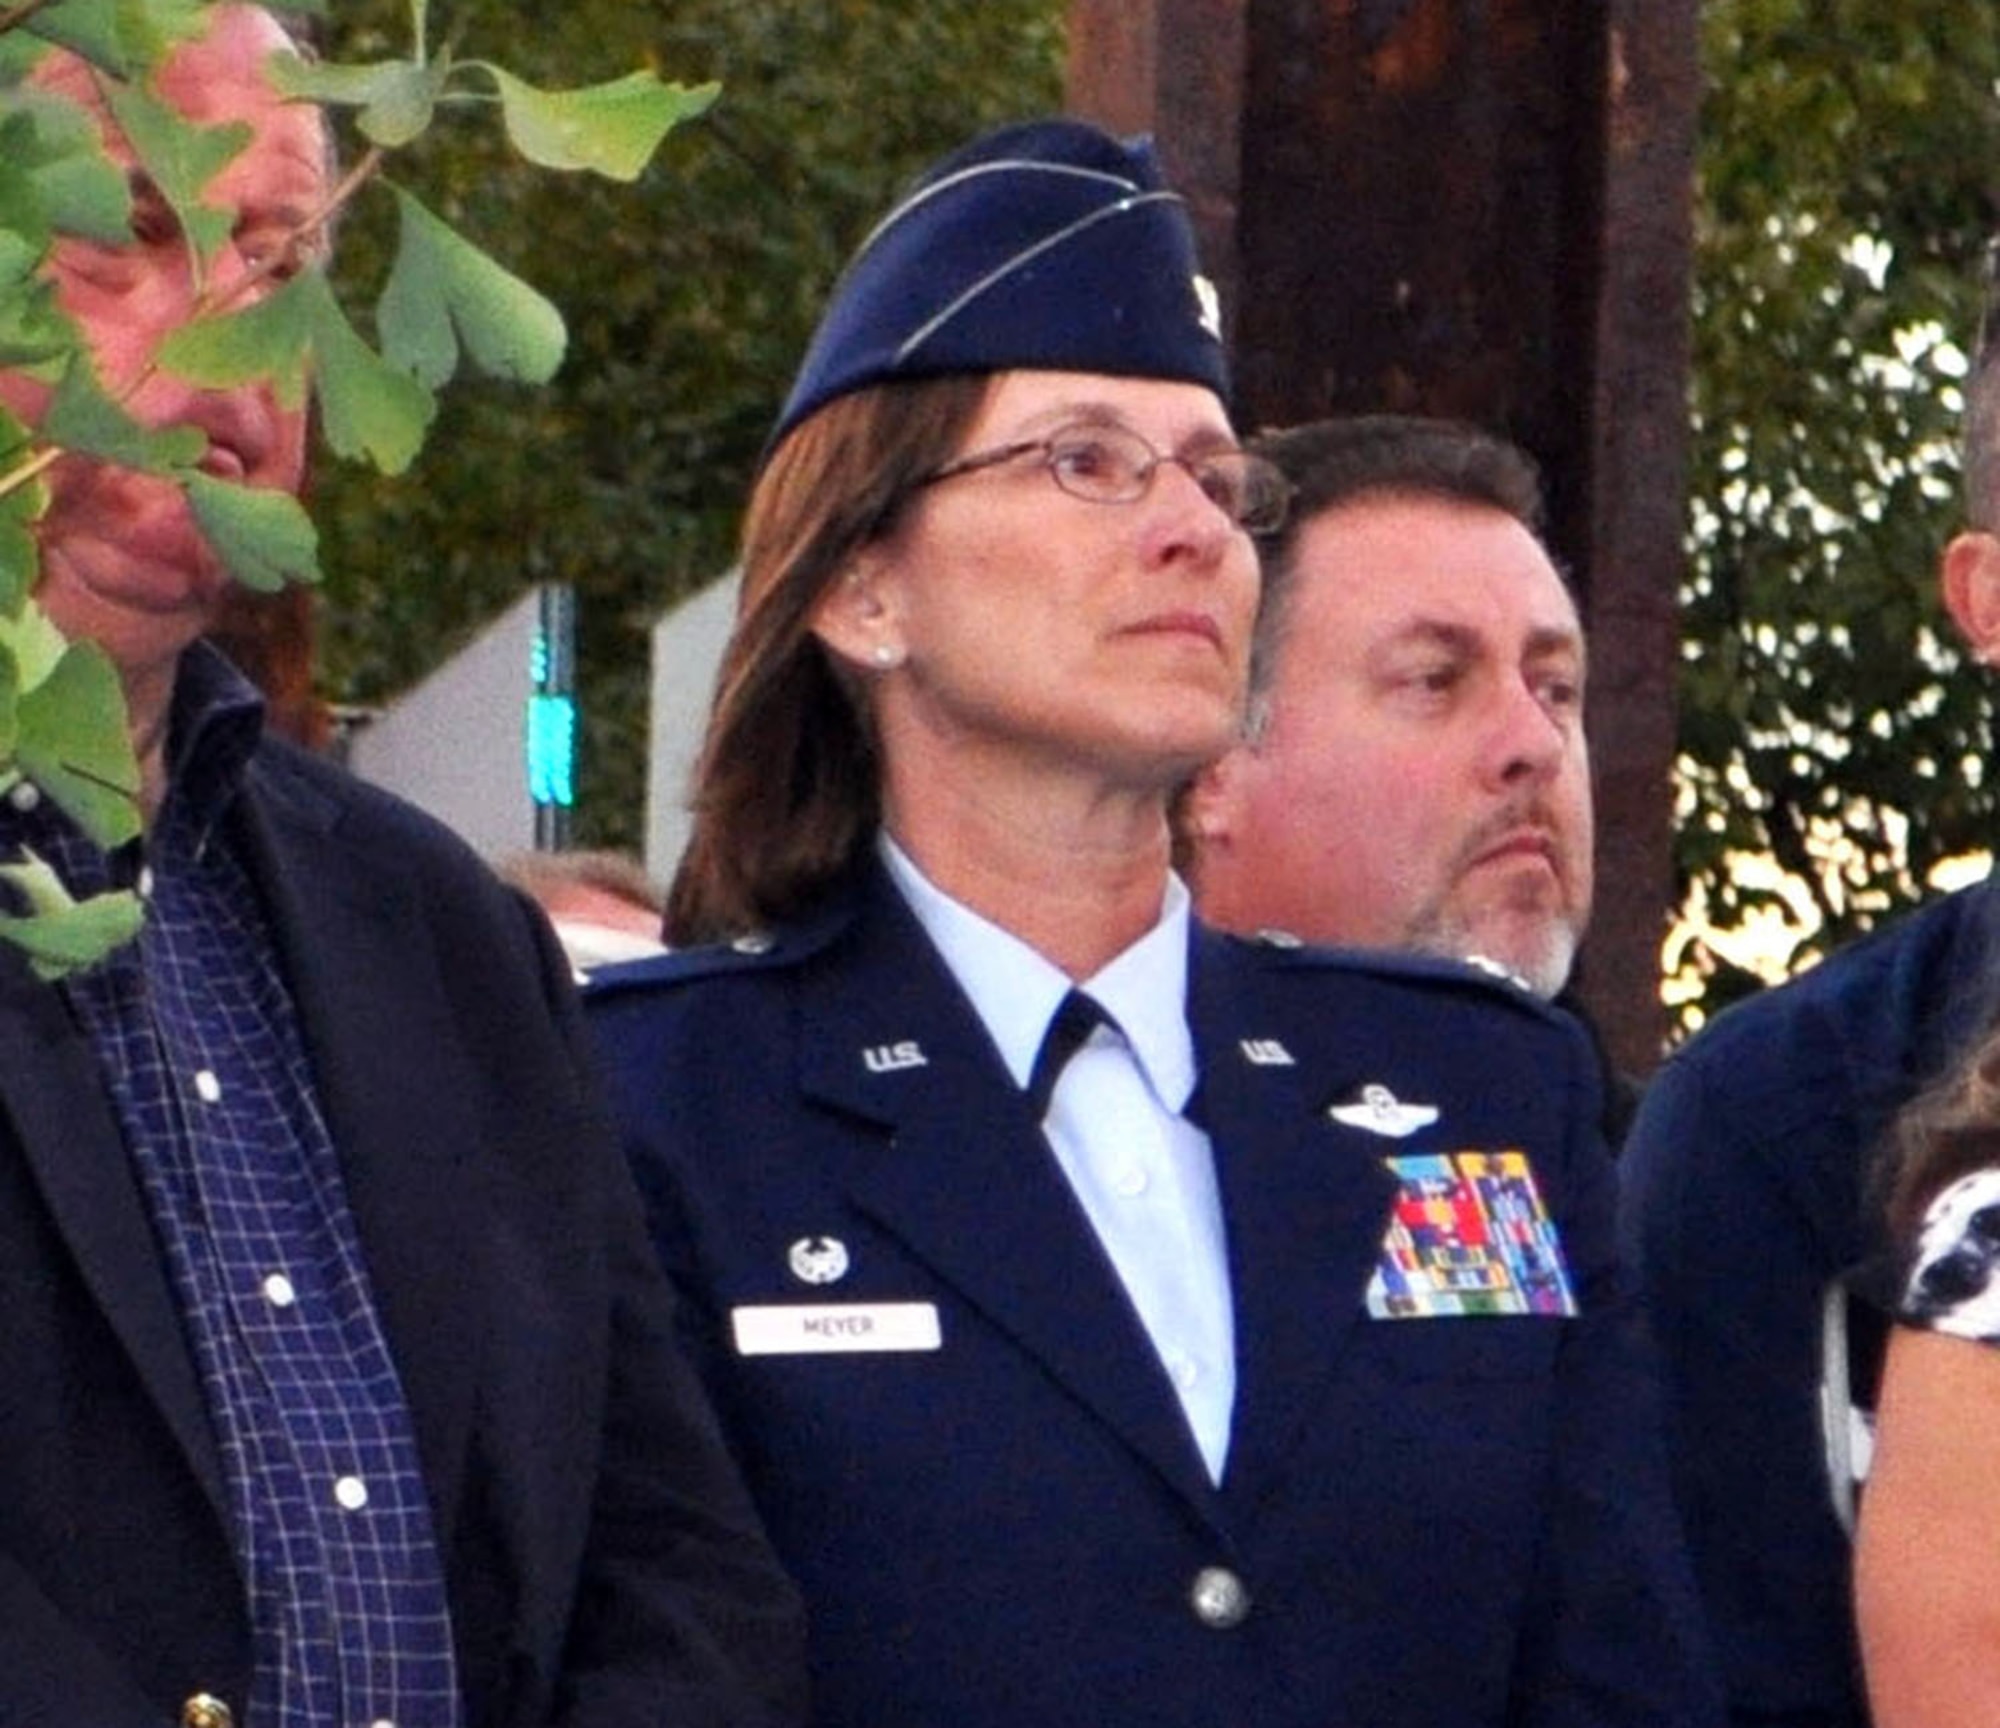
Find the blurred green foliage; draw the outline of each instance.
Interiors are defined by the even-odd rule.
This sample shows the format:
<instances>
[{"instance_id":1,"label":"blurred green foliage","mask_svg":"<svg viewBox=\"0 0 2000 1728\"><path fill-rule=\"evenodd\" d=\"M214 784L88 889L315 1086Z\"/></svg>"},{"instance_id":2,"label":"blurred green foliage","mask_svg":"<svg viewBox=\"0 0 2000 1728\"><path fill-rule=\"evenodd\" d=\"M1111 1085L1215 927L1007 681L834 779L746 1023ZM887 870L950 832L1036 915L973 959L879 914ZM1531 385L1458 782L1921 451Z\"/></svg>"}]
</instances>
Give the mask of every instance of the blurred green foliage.
<instances>
[{"instance_id":1,"label":"blurred green foliage","mask_svg":"<svg viewBox=\"0 0 2000 1728\"><path fill-rule=\"evenodd\" d=\"M1795 965L1918 897L1937 863L1994 839L1993 706L1985 681L1965 671L1936 598L1936 554L1957 525L1958 384L1978 330L1982 254L2000 207L2000 10L1985 0L1706 0L1701 11L1709 89L1701 119L1696 247L1691 588L1684 613L1678 868L1713 920L1727 926L1784 904L1777 890L1744 881L1742 857L1774 855L1822 923L1793 957ZM1758 982L1699 940L1684 955L1682 984L1706 991L1709 1011Z\"/></svg>"},{"instance_id":2,"label":"blurred green foliage","mask_svg":"<svg viewBox=\"0 0 2000 1728\"><path fill-rule=\"evenodd\" d=\"M1746 855L1776 857L1821 922L1794 959L1820 952L1922 894L1937 862L1988 843L1993 831L1992 704L1982 681L1967 675L1935 602L1935 554L1956 525L1957 376L1979 321L1981 251L2000 214L2000 11L1983 0L1703 0L1708 91L1701 119L1696 249L1690 586L1685 613L1679 864L1683 889L1725 927L1787 904L1738 865ZM647 630L662 607L725 570L757 452L840 263L914 170L989 123L1060 106L1062 0L987 0L965 7L882 0L575 0L520 29L518 8L478 0L452 9L468 40L500 39L522 75L552 83L598 79L638 62L675 81L724 83L718 105L674 136L636 188L522 169L468 133L427 156L412 189L561 304L571 329L570 357L552 387L532 391L474 382L445 397L432 445L413 473L394 480L329 465L314 500L329 595L320 632L323 693L338 702L382 701L418 678L533 580L568 580L579 590L584 716L580 841L636 847L643 824ZM328 54L356 61L384 53L401 0L344 0L333 8ZM1698 937L1679 954L1680 986L1712 1009L1759 981ZM358 210L341 236L342 277L374 280L393 236L387 199Z\"/></svg>"},{"instance_id":3,"label":"blurred green foliage","mask_svg":"<svg viewBox=\"0 0 2000 1728\"><path fill-rule=\"evenodd\" d=\"M391 480L345 465L324 464L311 501L327 580L318 637L321 692L336 703L379 703L414 682L533 581L570 581L578 592L583 706L578 842L638 847L643 823L649 625L664 606L722 573L733 559L737 518L763 441L839 266L914 171L990 123L1060 107L1061 0L988 0L962 7L887 0L583 0L526 14L510 0L470 0L438 14L469 43L494 43L521 77L553 84L590 82L641 64L678 83L722 82L717 105L669 139L649 172L633 187L533 171L465 128L395 171L402 182L561 305L570 333L569 356L552 385L529 390L468 380L444 398L427 453L408 474ZM394 43L405 0L342 0L331 9L327 57L371 61ZM393 201L372 196L357 207L339 235L337 280L376 283L394 239Z\"/></svg>"},{"instance_id":4,"label":"blurred green foliage","mask_svg":"<svg viewBox=\"0 0 2000 1728\"><path fill-rule=\"evenodd\" d=\"M197 426L141 424L128 406L155 367L216 390L268 380L280 404L297 411L308 396L332 451L401 474L414 458L462 355L490 378L540 384L562 360L566 334L557 308L398 188L399 233L377 253L376 289L349 296L370 305L379 352L358 335L318 263L315 230L383 165L386 151L420 142L442 110L496 115L509 152L544 168L636 180L669 130L704 111L716 90L668 84L644 69L593 86L544 89L487 59L460 59L427 37L425 0L399 0L400 43L372 37L367 61L343 64L274 55L269 72L281 94L351 110L371 152L280 247L226 278L210 273L236 229L235 212L208 206L215 177L252 139L247 121L211 125L183 113L151 86L152 69L211 22L204 0L34 0L0 8L0 370L45 392L26 423L20 395L0 410L0 790L46 793L98 846L118 846L141 832L140 781L118 668L94 641L67 642L40 609L41 522L57 461L74 456L146 471L183 488L191 513L234 577L255 591L318 580L318 533L294 497L201 471L209 443ZM97 110L37 77L53 51L82 57L98 82L102 121L171 207L186 254L152 251L121 291L137 297L160 268L187 269L188 311L143 367L113 387L97 375L93 338L68 314L49 265L65 240L138 246L126 171L108 151ZM0 913L0 938L21 947L44 977L91 961L138 931L141 901L123 889L75 903L55 870L27 851L0 862L11 895ZM298 0L302 11L323 15L323 0Z\"/></svg>"}]
</instances>

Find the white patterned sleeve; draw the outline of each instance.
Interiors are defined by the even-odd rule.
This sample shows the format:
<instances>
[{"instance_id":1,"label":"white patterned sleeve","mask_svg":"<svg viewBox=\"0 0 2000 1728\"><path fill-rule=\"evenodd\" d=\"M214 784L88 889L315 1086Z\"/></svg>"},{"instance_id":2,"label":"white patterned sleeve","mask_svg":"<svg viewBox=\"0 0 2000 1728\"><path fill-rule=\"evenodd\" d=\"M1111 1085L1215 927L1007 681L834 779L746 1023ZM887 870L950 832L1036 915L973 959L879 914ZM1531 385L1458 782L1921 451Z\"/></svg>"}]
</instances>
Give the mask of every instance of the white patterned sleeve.
<instances>
[{"instance_id":1,"label":"white patterned sleeve","mask_svg":"<svg viewBox=\"0 0 2000 1728\"><path fill-rule=\"evenodd\" d=\"M1962 1177L1940 1192L1925 1215L1914 1261L1899 1308L1899 1319L1913 1326L2000 1345L2000 1169L1988 1168Z\"/></svg>"}]
</instances>

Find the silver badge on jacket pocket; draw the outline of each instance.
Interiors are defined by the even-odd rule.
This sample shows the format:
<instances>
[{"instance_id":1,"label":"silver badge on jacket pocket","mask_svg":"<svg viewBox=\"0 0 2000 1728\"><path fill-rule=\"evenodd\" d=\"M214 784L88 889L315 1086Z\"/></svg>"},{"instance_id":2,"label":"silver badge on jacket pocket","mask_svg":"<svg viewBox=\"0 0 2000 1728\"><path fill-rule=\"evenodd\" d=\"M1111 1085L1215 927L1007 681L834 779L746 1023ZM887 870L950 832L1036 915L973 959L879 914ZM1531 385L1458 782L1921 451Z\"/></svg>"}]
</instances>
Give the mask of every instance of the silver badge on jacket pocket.
<instances>
[{"instance_id":1,"label":"silver badge on jacket pocket","mask_svg":"<svg viewBox=\"0 0 2000 1728\"><path fill-rule=\"evenodd\" d=\"M803 1283L816 1286L832 1284L845 1276L851 1264L847 1246L837 1237L816 1235L798 1239L791 1244L787 1252L787 1265L792 1274Z\"/></svg>"}]
</instances>

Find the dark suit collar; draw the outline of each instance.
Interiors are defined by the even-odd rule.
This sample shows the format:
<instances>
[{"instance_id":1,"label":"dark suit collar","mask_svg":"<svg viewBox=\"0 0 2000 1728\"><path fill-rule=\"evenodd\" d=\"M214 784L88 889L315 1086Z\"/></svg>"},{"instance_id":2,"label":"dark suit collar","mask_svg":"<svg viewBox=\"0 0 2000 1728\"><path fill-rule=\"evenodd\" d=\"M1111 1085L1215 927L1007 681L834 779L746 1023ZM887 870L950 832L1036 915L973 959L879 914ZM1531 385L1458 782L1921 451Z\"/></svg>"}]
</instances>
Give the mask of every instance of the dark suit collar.
<instances>
[{"instance_id":1,"label":"dark suit collar","mask_svg":"<svg viewBox=\"0 0 2000 1728\"><path fill-rule=\"evenodd\" d=\"M220 1521L228 1522L223 1473L203 1390L160 1248L96 1054L57 987L35 978L19 951L0 943L0 1089L23 1152L83 1278L197 1474ZM169 735L178 778L172 793L199 826L215 819L232 800L261 727L261 700L220 653L199 643L184 655L175 685ZM29 840L51 858L67 865L73 892L94 893L131 878L138 859L129 851L110 861L48 800L26 813L0 804L0 832L16 845Z\"/></svg>"},{"instance_id":2,"label":"dark suit collar","mask_svg":"<svg viewBox=\"0 0 2000 1728\"><path fill-rule=\"evenodd\" d=\"M86 1283L201 1480L220 1522L228 1520L221 1465L202 1390L164 1264L96 1057L55 987L35 978L19 951L0 944L0 1092L21 1148Z\"/></svg>"},{"instance_id":3,"label":"dark suit collar","mask_svg":"<svg viewBox=\"0 0 2000 1728\"><path fill-rule=\"evenodd\" d=\"M169 796L219 805L234 795L262 736L265 710L262 695L217 647L199 640L183 653L178 667L168 725Z\"/></svg>"},{"instance_id":4,"label":"dark suit collar","mask_svg":"<svg viewBox=\"0 0 2000 1728\"><path fill-rule=\"evenodd\" d=\"M475 1283L482 1247L457 1228L481 1172L459 1163L475 1138L454 1072L460 1058L424 907L412 878L343 832L343 804L323 775L302 775L267 744L253 760L230 817L267 909L361 1237L380 1312L413 1409L422 1456L439 1508L453 1506L470 1412L474 1355L464 1334L464 1290ZM95 1057L55 988L34 978L19 953L0 944L0 1093L30 1165L86 1281L224 1517L222 1477L205 1401L142 1197Z\"/></svg>"}]
</instances>

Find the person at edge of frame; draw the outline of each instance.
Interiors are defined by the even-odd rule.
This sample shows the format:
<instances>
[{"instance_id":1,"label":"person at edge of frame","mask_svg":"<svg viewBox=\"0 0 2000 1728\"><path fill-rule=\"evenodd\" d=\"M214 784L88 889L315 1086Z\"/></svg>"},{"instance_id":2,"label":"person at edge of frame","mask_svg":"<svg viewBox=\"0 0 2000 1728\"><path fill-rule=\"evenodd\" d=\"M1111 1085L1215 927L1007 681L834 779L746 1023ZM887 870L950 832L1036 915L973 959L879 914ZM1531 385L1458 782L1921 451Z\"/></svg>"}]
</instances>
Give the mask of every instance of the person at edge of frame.
<instances>
[{"instance_id":1,"label":"person at edge of frame","mask_svg":"<svg viewBox=\"0 0 2000 1728\"><path fill-rule=\"evenodd\" d=\"M674 1346L670 1297L589 1075L565 968L540 916L427 817L262 733L259 697L203 637L227 582L179 487L163 477L71 454L51 466L37 534L43 607L67 636L100 644L121 676L142 776L143 837L106 853L27 779L0 801L0 851L45 859L78 896L123 885L147 901L138 939L54 984L0 946L0 1721L112 1728L309 1728L392 1721L400 1728L773 1728L805 1719L798 1596L772 1556L701 1388ZM203 391L153 365L160 341L196 312L198 274L171 206L114 120L104 74L52 48L0 102L77 106L131 186L129 241L58 237L46 273L105 385L146 427L200 429L208 474L258 488L299 489L306 417L263 384ZM289 41L269 11L215 3L151 77L154 96L201 126L242 125L248 137L201 193L231 227L200 275L211 291L251 304L301 267L330 183L320 111L280 100L265 69ZM49 380L0 371L0 404L32 427L48 409Z\"/></svg>"},{"instance_id":2,"label":"person at edge of frame","mask_svg":"<svg viewBox=\"0 0 2000 1728\"><path fill-rule=\"evenodd\" d=\"M1994 1637L1994 1594L2000 1571L1989 1534L1997 1497L1985 1422L2000 1411L2000 1309L1993 1272L2000 1257L2000 1031L1989 1030L1953 1072L1903 1110L1884 1149L1880 1173L1898 1279L1880 1384L1875 1451L1855 1542L1856 1616L1869 1704L1877 1728L1941 1728L1986 1719L2000 1693L2000 1641Z\"/></svg>"},{"instance_id":3,"label":"person at edge of frame","mask_svg":"<svg viewBox=\"0 0 2000 1728\"><path fill-rule=\"evenodd\" d=\"M1951 1072L2000 1012L2000 886L1990 878L1927 904L1840 950L1804 974L1731 1007L1669 1057L1651 1080L1622 1156L1621 1233L1642 1285L1661 1359L1674 1486L1738 1728L1866 1728L1870 1720L1855 1626L1851 1537L1871 1458L1873 1413L1888 1326L1903 1293L1901 1259L1887 1232L1873 1173L1897 1115ZM1940 597L1976 663L2000 658L2000 353L1990 304L1965 397L1962 449L1965 525L1940 554Z\"/></svg>"}]
</instances>

